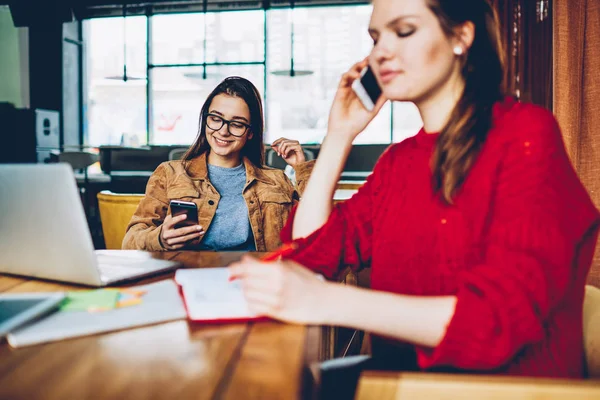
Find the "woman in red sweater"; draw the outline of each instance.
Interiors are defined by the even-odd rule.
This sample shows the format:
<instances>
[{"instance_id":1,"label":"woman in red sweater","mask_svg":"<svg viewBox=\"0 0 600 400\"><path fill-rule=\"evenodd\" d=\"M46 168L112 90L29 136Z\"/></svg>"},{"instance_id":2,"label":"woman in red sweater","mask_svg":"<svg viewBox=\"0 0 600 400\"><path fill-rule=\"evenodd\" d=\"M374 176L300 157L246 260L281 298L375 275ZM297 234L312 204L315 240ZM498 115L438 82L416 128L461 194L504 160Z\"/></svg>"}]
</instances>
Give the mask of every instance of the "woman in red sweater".
<instances>
[{"instance_id":1,"label":"woman in red sweater","mask_svg":"<svg viewBox=\"0 0 600 400\"><path fill-rule=\"evenodd\" d=\"M502 54L495 12L486 0L374 0L369 31L375 45L368 59L356 65L342 78L330 115L328 130L313 173L292 222L283 233L285 240L296 239L300 247L288 260L265 264L250 258L231 266L232 279L241 279L250 308L261 314L296 323L338 325L372 332L372 356L390 367L556 377L581 377L585 374L582 338L582 304L585 282L592 258L598 232L599 215L569 162L557 123L551 113L535 105L519 103L503 96ZM367 126L387 100L414 102L419 108L425 127L416 136L391 146L381 157L368 181L353 198L332 209L331 200L353 139ZM369 62L384 93L373 112L365 111L350 86ZM333 279L348 266L354 269L371 266L371 291L320 280L317 273Z\"/></svg>"}]
</instances>

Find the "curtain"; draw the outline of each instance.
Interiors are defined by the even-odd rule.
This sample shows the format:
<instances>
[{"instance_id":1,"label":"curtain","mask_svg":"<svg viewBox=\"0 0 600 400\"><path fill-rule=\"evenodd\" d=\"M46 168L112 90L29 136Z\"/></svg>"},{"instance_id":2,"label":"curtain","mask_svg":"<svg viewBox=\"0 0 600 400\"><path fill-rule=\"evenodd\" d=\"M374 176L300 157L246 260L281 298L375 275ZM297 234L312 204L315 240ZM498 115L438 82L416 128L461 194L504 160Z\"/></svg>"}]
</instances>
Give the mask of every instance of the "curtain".
<instances>
[{"instance_id":1,"label":"curtain","mask_svg":"<svg viewBox=\"0 0 600 400\"><path fill-rule=\"evenodd\" d=\"M566 146L574 166L597 207L600 207L600 34L600 0L554 0L554 111L562 130ZM588 278L588 283L600 287L600 249L597 247L593 265Z\"/></svg>"},{"instance_id":2,"label":"curtain","mask_svg":"<svg viewBox=\"0 0 600 400\"><path fill-rule=\"evenodd\" d=\"M500 22L502 39L505 46L506 82L508 94L514 95L520 100L532 102L552 110L552 2L548 0L492 0L492 4L496 7Z\"/></svg>"}]
</instances>

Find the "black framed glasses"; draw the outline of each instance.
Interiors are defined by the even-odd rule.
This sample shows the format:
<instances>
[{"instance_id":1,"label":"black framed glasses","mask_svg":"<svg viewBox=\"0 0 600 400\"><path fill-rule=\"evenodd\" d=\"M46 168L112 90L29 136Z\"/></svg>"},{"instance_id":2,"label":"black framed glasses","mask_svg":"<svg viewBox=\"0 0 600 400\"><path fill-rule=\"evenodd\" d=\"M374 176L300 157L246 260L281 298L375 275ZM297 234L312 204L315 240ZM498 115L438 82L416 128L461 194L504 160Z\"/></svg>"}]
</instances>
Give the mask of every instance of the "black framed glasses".
<instances>
[{"instance_id":1,"label":"black framed glasses","mask_svg":"<svg viewBox=\"0 0 600 400\"><path fill-rule=\"evenodd\" d=\"M221 129L225 123L227 125L227 129L230 134L236 137L242 137L251 128L250 125L243 123L239 121L235 121L227 120L215 114L207 114L206 121L206 126L213 131L217 131Z\"/></svg>"}]
</instances>

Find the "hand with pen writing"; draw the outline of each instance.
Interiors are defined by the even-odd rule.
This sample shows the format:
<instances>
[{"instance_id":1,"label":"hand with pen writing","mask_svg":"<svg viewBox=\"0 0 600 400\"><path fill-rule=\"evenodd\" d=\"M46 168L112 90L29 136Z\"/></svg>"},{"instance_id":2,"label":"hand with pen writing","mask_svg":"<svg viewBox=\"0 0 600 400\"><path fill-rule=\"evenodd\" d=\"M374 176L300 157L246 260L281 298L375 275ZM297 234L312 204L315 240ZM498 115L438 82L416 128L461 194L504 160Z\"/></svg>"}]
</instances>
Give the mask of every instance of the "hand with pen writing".
<instances>
[{"instance_id":1,"label":"hand with pen writing","mask_svg":"<svg viewBox=\"0 0 600 400\"><path fill-rule=\"evenodd\" d=\"M245 297L252 312L261 315L288 322L304 324L322 324L326 322L323 304L329 283L321 279L318 275L297 263L289 260L267 262L246 255L240 261L229 266L230 274L230 280L237 280L241 282Z\"/></svg>"}]
</instances>

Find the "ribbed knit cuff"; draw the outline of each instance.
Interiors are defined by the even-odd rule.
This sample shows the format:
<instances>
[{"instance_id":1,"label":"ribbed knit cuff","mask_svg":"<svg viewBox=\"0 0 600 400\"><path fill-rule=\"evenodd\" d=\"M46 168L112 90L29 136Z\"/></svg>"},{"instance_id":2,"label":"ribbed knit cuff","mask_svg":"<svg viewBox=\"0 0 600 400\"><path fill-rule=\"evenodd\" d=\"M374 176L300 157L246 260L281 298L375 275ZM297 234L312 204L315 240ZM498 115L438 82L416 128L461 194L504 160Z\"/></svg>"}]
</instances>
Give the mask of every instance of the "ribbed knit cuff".
<instances>
[{"instance_id":1,"label":"ribbed knit cuff","mask_svg":"<svg viewBox=\"0 0 600 400\"><path fill-rule=\"evenodd\" d=\"M146 240L146 250L151 251L167 251L162 245L160 241L160 236L162 225L158 227L147 233Z\"/></svg>"}]
</instances>

